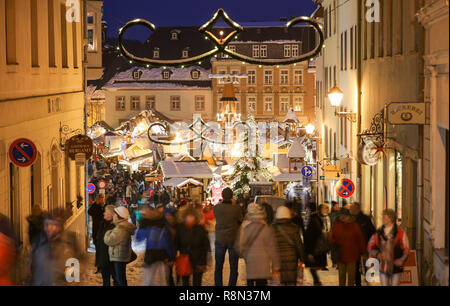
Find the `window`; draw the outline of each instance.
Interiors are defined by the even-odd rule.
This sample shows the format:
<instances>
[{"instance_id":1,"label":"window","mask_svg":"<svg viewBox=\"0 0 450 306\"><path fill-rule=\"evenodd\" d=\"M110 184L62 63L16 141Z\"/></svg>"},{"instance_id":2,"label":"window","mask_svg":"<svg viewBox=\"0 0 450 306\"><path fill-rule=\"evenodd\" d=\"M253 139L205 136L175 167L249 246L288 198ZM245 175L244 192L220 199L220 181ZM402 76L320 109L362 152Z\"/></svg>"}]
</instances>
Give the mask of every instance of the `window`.
<instances>
[{"instance_id":1,"label":"window","mask_svg":"<svg viewBox=\"0 0 450 306\"><path fill-rule=\"evenodd\" d=\"M265 70L264 73L264 84L267 85L272 85L273 81L273 74L271 70Z\"/></svg>"},{"instance_id":2,"label":"window","mask_svg":"<svg viewBox=\"0 0 450 306\"><path fill-rule=\"evenodd\" d=\"M328 93L328 88L329 90L328 86L329 82L328 81L328 67L325 67L325 88L324 88L326 93Z\"/></svg>"},{"instance_id":3,"label":"window","mask_svg":"<svg viewBox=\"0 0 450 306\"><path fill-rule=\"evenodd\" d=\"M273 111L273 98L268 96L266 97L264 97L264 112L272 113Z\"/></svg>"},{"instance_id":4,"label":"window","mask_svg":"<svg viewBox=\"0 0 450 306\"><path fill-rule=\"evenodd\" d=\"M223 103L224 102L220 101L220 97L217 103L218 109L217 107L217 112L220 113L223 111Z\"/></svg>"},{"instance_id":5,"label":"window","mask_svg":"<svg viewBox=\"0 0 450 306\"><path fill-rule=\"evenodd\" d=\"M153 51L153 58L159 58L160 54L159 48L155 48Z\"/></svg>"},{"instance_id":6,"label":"window","mask_svg":"<svg viewBox=\"0 0 450 306\"><path fill-rule=\"evenodd\" d=\"M394 20L396 21L396 28L394 32L396 37L396 46L395 50L396 50L395 54L402 54L403 50L403 5L402 1L394 1L396 4L396 12L395 16L396 16Z\"/></svg>"},{"instance_id":7,"label":"window","mask_svg":"<svg viewBox=\"0 0 450 306\"><path fill-rule=\"evenodd\" d=\"M182 52L182 56L183 58L187 58L189 55L189 54L188 50L183 50Z\"/></svg>"},{"instance_id":8,"label":"window","mask_svg":"<svg viewBox=\"0 0 450 306\"><path fill-rule=\"evenodd\" d=\"M333 68L333 86L336 86L337 82L337 75L336 70L337 70L335 65Z\"/></svg>"},{"instance_id":9,"label":"window","mask_svg":"<svg viewBox=\"0 0 450 306\"><path fill-rule=\"evenodd\" d=\"M340 42L341 47L340 50L340 70L343 71L344 67L344 59L343 61L344 55L344 46L343 48L344 42L343 37L343 33L341 33Z\"/></svg>"},{"instance_id":10,"label":"window","mask_svg":"<svg viewBox=\"0 0 450 306\"><path fill-rule=\"evenodd\" d=\"M32 67L39 67L39 49L38 44L39 46L38 39L38 22L37 17L38 19L37 9L38 11L37 4L37 0L31 0L30 20L31 28L31 56ZM74 53L74 57L76 57L76 53ZM76 50L74 47L74 51L76 52Z\"/></svg>"},{"instance_id":11,"label":"window","mask_svg":"<svg viewBox=\"0 0 450 306\"><path fill-rule=\"evenodd\" d=\"M169 70L164 70L163 73L163 79L169 79L171 74L171 71Z\"/></svg>"},{"instance_id":12,"label":"window","mask_svg":"<svg viewBox=\"0 0 450 306\"><path fill-rule=\"evenodd\" d=\"M248 97L247 102L248 113L256 113L257 108L256 103L256 97Z\"/></svg>"},{"instance_id":13,"label":"window","mask_svg":"<svg viewBox=\"0 0 450 306\"><path fill-rule=\"evenodd\" d=\"M73 52L73 66L75 69L78 68L78 42L77 31L77 24L76 22L72 22L72 28ZM37 54L37 51L36 52Z\"/></svg>"},{"instance_id":14,"label":"window","mask_svg":"<svg viewBox=\"0 0 450 306\"><path fill-rule=\"evenodd\" d=\"M353 32L353 26L350 30L350 69L353 69L354 67L353 62L354 64L354 58L353 60L354 55L354 51L353 46L354 48L353 41L353 37L354 39Z\"/></svg>"},{"instance_id":15,"label":"window","mask_svg":"<svg viewBox=\"0 0 450 306\"><path fill-rule=\"evenodd\" d=\"M234 52L236 52L236 46L234 45L230 45L229 47L228 45L228 50Z\"/></svg>"},{"instance_id":16,"label":"window","mask_svg":"<svg viewBox=\"0 0 450 306\"><path fill-rule=\"evenodd\" d=\"M193 79L199 79L200 75L200 72L197 70L193 70L191 73L192 80Z\"/></svg>"},{"instance_id":17,"label":"window","mask_svg":"<svg viewBox=\"0 0 450 306\"><path fill-rule=\"evenodd\" d=\"M140 79L143 73L141 70L134 70L133 73L133 79L137 80Z\"/></svg>"},{"instance_id":18,"label":"window","mask_svg":"<svg viewBox=\"0 0 450 306\"><path fill-rule=\"evenodd\" d=\"M116 111L125 111L126 108L125 103L125 97L123 96L120 96L116 97Z\"/></svg>"},{"instance_id":19,"label":"window","mask_svg":"<svg viewBox=\"0 0 450 306\"><path fill-rule=\"evenodd\" d=\"M292 57L298 57L299 55L299 45L292 45Z\"/></svg>"},{"instance_id":20,"label":"window","mask_svg":"<svg viewBox=\"0 0 450 306\"><path fill-rule=\"evenodd\" d=\"M336 34L336 24L337 20L336 13L337 10L336 5L336 0L334 0L333 3L333 34Z\"/></svg>"},{"instance_id":21,"label":"window","mask_svg":"<svg viewBox=\"0 0 450 306\"><path fill-rule=\"evenodd\" d=\"M252 56L256 58L260 57L259 49L259 45L253 45L252 50Z\"/></svg>"},{"instance_id":22,"label":"window","mask_svg":"<svg viewBox=\"0 0 450 306\"><path fill-rule=\"evenodd\" d=\"M94 16L92 15L88 15L87 18L87 23L90 24L94 24Z\"/></svg>"},{"instance_id":23,"label":"window","mask_svg":"<svg viewBox=\"0 0 450 306\"><path fill-rule=\"evenodd\" d=\"M332 7L330 3L328 10L328 15L329 13L328 20L328 24L329 22L328 28L329 34L328 32L328 37L331 37L332 31Z\"/></svg>"},{"instance_id":24,"label":"window","mask_svg":"<svg viewBox=\"0 0 450 306\"><path fill-rule=\"evenodd\" d=\"M303 71L301 70L295 70L294 73L294 84L297 85L303 85Z\"/></svg>"},{"instance_id":25,"label":"window","mask_svg":"<svg viewBox=\"0 0 450 306\"><path fill-rule=\"evenodd\" d=\"M386 50L386 55L388 56L392 56L392 47L393 27L393 0L387 0L387 6L386 4L387 9L386 16L387 21L386 22L387 29L386 30Z\"/></svg>"},{"instance_id":26,"label":"window","mask_svg":"<svg viewBox=\"0 0 450 306\"><path fill-rule=\"evenodd\" d=\"M140 97L138 96L131 96L130 107L131 110L140 110Z\"/></svg>"},{"instance_id":27,"label":"window","mask_svg":"<svg viewBox=\"0 0 450 306\"><path fill-rule=\"evenodd\" d=\"M94 42L94 29L88 29L88 50L92 50L91 51L95 49Z\"/></svg>"},{"instance_id":28,"label":"window","mask_svg":"<svg viewBox=\"0 0 450 306\"><path fill-rule=\"evenodd\" d=\"M267 46L265 45L261 45L260 48L260 57L262 58L266 58L267 56Z\"/></svg>"},{"instance_id":29,"label":"window","mask_svg":"<svg viewBox=\"0 0 450 306\"><path fill-rule=\"evenodd\" d=\"M291 45L284 45L284 57L291 57Z\"/></svg>"},{"instance_id":30,"label":"window","mask_svg":"<svg viewBox=\"0 0 450 306\"><path fill-rule=\"evenodd\" d=\"M236 113L240 113L241 111L240 102L238 101L234 101L235 109Z\"/></svg>"},{"instance_id":31,"label":"window","mask_svg":"<svg viewBox=\"0 0 450 306\"><path fill-rule=\"evenodd\" d=\"M329 38L328 37L328 10L326 7L324 10L324 29L325 39Z\"/></svg>"},{"instance_id":32,"label":"window","mask_svg":"<svg viewBox=\"0 0 450 306\"><path fill-rule=\"evenodd\" d=\"M285 85L289 84L289 71L287 70L281 70L280 73L280 83L281 85Z\"/></svg>"},{"instance_id":33,"label":"window","mask_svg":"<svg viewBox=\"0 0 450 306\"><path fill-rule=\"evenodd\" d=\"M171 32L171 40L178 40L178 33L176 31L172 31L174 32Z\"/></svg>"},{"instance_id":34,"label":"window","mask_svg":"<svg viewBox=\"0 0 450 306\"><path fill-rule=\"evenodd\" d=\"M49 61L49 67L56 67L55 54L55 39L54 18L54 9L53 4L54 0L48 0L48 39ZM11 0L12 2L15 0Z\"/></svg>"},{"instance_id":35,"label":"window","mask_svg":"<svg viewBox=\"0 0 450 306\"><path fill-rule=\"evenodd\" d=\"M205 96L195 96L195 111L205 111Z\"/></svg>"},{"instance_id":36,"label":"window","mask_svg":"<svg viewBox=\"0 0 450 306\"><path fill-rule=\"evenodd\" d=\"M347 40L347 31L345 31L344 34L344 69L346 72L347 68L347 56L348 58L347 51L347 45L348 47Z\"/></svg>"},{"instance_id":37,"label":"window","mask_svg":"<svg viewBox=\"0 0 450 306\"><path fill-rule=\"evenodd\" d=\"M155 96L147 96L146 99L146 109L156 109L156 101Z\"/></svg>"},{"instance_id":38,"label":"window","mask_svg":"<svg viewBox=\"0 0 450 306\"><path fill-rule=\"evenodd\" d=\"M298 96L294 97L294 111L297 112L303 112L303 96Z\"/></svg>"},{"instance_id":39,"label":"window","mask_svg":"<svg viewBox=\"0 0 450 306\"><path fill-rule=\"evenodd\" d=\"M254 70L249 70L248 72L247 70L248 78L248 85L252 85L256 84L256 71Z\"/></svg>"},{"instance_id":40,"label":"window","mask_svg":"<svg viewBox=\"0 0 450 306\"><path fill-rule=\"evenodd\" d=\"M171 105L171 111L180 111L181 109L181 105L180 96L171 96L170 98L171 102L170 107Z\"/></svg>"},{"instance_id":41,"label":"window","mask_svg":"<svg viewBox=\"0 0 450 306\"><path fill-rule=\"evenodd\" d=\"M6 10L5 15L5 21L6 43L6 56L7 64L17 64L16 61L17 60L16 55L16 13L15 0L5 0L5 7Z\"/></svg>"},{"instance_id":42,"label":"window","mask_svg":"<svg viewBox=\"0 0 450 306\"><path fill-rule=\"evenodd\" d=\"M381 0L379 5L380 11L380 20L378 28L378 57L383 57L384 55L384 27L385 23L384 16L384 2L382 1Z\"/></svg>"},{"instance_id":43,"label":"window","mask_svg":"<svg viewBox=\"0 0 450 306\"><path fill-rule=\"evenodd\" d=\"M280 113L287 113L289 110L289 97L281 97L280 100Z\"/></svg>"}]
</instances>

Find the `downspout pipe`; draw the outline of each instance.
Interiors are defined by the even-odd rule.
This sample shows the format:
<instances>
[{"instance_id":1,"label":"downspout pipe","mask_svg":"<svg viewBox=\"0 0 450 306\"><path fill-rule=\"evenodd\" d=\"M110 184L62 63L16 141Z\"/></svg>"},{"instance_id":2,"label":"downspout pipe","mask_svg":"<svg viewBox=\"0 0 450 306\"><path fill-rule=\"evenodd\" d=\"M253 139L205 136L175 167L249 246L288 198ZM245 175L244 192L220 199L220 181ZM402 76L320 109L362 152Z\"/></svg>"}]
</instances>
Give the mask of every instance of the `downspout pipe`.
<instances>
[{"instance_id":1,"label":"downspout pipe","mask_svg":"<svg viewBox=\"0 0 450 306\"><path fill-rule=\"evenodd\" d=\"M361 40L362 26L363 23L362 18L362 1L357 1L357 11L358 9L357 16L357 28L359 32L357 36L357 63L358 61L357 68L357 113L357 135L362 132L362 124L361 120L362 104L361 106L362 100L362 51L361 44L362 38ZM359 180L358 197L359 201L362 202L362 168L361 164L357 161L357 179ZM359 146L359 141L357 141L356 145Z\"/></svg>"}]
</instances>

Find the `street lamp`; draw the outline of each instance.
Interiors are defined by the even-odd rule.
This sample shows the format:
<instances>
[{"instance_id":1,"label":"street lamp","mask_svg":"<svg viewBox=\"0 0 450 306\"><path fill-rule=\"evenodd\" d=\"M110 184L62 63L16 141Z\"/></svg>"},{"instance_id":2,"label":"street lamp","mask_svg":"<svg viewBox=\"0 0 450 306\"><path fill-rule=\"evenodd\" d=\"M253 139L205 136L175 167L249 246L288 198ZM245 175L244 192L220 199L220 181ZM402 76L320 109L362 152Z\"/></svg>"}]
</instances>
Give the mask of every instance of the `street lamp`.
<instances>
[{"instance_id":1,"label":"street lamp","mask_svg":"<svg viewBox=\"0 0 450 306\"><path fill-rule=\"evenodd\" d=\"M356 122L357 121L356 117L356 113L350 112L338 112L337 108L339 107L342 101L343 97L343 93L341 89L335 85L329 92L328 95L331 104L335 109L335 116L342 117L346 118L352 122Z\"/></svg>"},{"instance_id":2,"label":"street lamp","mask_svg":"<svg viewBox=\"0 0 450 306\"><path fill-rule=\"evenodd\" d=\"M318 143L320 143L322 142L321 137L313 136L313 135L315 131L315 126L313 124L309 124L304 128L306 132L306 137L310 140L314 141Z\"/></svg>"}]
</instances>

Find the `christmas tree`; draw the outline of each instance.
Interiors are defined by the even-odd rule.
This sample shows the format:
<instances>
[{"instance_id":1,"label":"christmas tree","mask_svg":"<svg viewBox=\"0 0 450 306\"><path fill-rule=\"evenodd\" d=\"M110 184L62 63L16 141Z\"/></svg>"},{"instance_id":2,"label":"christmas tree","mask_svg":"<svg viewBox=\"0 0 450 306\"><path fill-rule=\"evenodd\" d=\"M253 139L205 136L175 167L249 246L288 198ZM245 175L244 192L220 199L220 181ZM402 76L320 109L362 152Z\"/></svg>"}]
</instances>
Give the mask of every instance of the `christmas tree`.
<instances>
[{"instance_id":1,"label":"christmas tree","mask_svg":"<svg viewBox=\"0 0 450 306\"><path fill-rule=\"evenodd\" d=\"M239 198L242 194L250 192L250 182L264 182L271 181L272 177L268 170L264 166L264 161L261 156L258 144L259 140L259 134L257 130L257 125L252 115L247 121L247 127L242 136L237 139L244 139L242 143L242 147L240 155L234 163L234 171L230 177L231 181L231 188L233 189L235 197Z\"/></svg>"}]
</instances>

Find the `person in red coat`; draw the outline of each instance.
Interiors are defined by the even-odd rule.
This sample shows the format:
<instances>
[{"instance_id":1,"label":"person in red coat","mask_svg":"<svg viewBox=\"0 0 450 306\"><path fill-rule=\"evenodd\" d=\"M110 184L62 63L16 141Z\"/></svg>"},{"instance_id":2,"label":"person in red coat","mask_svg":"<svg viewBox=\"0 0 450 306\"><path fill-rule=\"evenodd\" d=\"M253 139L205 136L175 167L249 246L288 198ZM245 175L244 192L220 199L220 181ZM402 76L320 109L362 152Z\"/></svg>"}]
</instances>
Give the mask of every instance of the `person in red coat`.
<instances>
[{"instance_id":1,"label":"person in red coat","mask_svg":"<svg viewBox=\"0 0 450 306\"><path fill-rule=\"evenodd\" d=\"M366 242L360 227L353 217L348 212L343 212L338 218L332 228L329 238L329 243L336 245L339 250L338 264L339 276L339 286L346 286L348 280L348 286L355 286L355 277L356 265L361 255L366 254Z\"/></svg>"}]
</instances>

